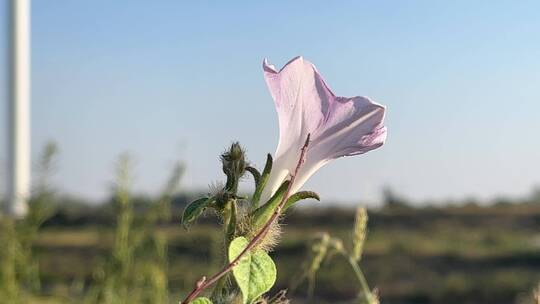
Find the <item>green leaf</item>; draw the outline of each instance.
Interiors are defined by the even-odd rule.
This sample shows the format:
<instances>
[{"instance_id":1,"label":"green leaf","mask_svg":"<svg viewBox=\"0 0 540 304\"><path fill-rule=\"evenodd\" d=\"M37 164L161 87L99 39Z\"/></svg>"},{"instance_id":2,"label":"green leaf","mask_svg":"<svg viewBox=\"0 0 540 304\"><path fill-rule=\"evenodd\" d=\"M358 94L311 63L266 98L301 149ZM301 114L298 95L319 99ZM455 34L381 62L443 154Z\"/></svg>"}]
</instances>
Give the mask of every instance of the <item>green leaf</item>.
<instances>
[{"instance_id":1,"label":"green leaf","mask_svg":"<svg viewBox=\"0 0 540 304\"><path fill-rule=\"evenodd\" d=\"M290 196L287 200L283 209L284 211L297 202L304 199L314 199L320 202L320 198L318 194L312 191L300 191Z\"/></svg>"},{"instance_id":2,"label":"green leaf","mask_svg":"<svg viewBox=\"0 0 540 304\"><path fill-rule=\"evenodd\" d=\"M212 301L209 299L205 297L199 297L195 299L190 303L195 304L212 304Z\"/></svg>"},{"instance_id":3,"label":"green leaf","mask_svg":"<svg viewBox=\"0 0 540 304\"><path fill-rule=\"evenodd\" d=\"M258 182L257 182L255 191L252 198L252 201L254 208L258 207L261 195L265 186L267 182L272 168L273 162L273 160L271 154L267 154L267 158L266 163L261 176Z\"/></svg>"},{"instance_id":4,"label":"green leaf","mask_svg":"<svg viewBox=\"0 0 540 304\"><path fill-rule=\"evenodd\" d=\"M260 249L252 249L242 256L232 271L237 283L241 290L244 304L251 304L259 297L270 289L275 284L277 273L276 267L270 256L264 251ZM237 237L230 244L228 253L230 262L237 258L250 242L244 237Z\"/></svg>"},{"instance_id":5,"label":"green leaf","mask_svg":"<svg viewBox=\"0 0 540 304\"><path fill-rule=\"evenodd\" d=\"M184 210L181 221L183 225L187 228L191 222L193 222L196 218L202 214L206 207L207 207L216 200L213 196L209 198L201 198L194 201L187 206Z\"/></svg>"},{"instance_id":6,"label":"green leaf","mask_svg":"<svg viewBox=\"0 0 540 304\"><path fill-rule=\"evenodd\" d=\"M289 185L290 181L285 181L278 189L270 199L267 203L257 209L253 213L253 227L256 231L263 226L269 220L272 215L275 209L279 204L282 200Z\"/></svg>"}]
</instances>

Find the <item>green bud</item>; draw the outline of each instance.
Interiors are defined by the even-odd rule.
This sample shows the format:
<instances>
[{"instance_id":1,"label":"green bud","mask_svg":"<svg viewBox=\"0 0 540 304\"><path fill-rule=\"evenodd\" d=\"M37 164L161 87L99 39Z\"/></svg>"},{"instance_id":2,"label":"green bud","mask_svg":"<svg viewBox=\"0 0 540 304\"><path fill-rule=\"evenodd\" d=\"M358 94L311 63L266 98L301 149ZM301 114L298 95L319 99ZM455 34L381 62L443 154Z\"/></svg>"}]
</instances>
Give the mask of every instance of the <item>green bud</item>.
<instances>
[{"instance_id":1,"label":"green bud","mask_svg":"<svg viewBox=\"0 0 540 304\"><path fill-rule=\"evenodd\" d=\"M230 148L221 155L222 168L224 173L227 177L226 189L236 194L239 180L244 174L248 165L245 156L245 152L238 142L235 142L231 144Z\"/></svg>"}]
</instances>

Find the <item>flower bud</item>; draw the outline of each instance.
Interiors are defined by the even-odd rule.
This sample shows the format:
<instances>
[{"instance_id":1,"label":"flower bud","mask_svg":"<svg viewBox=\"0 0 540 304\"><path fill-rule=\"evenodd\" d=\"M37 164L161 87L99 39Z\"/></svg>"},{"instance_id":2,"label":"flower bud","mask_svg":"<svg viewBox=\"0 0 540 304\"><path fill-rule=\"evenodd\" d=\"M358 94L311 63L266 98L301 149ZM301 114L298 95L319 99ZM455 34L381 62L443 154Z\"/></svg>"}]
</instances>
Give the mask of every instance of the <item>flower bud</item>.
<instances>
[{"instance_id":1,"label":"flower bud","mask_svg":"<svg viewBox=\"0 0 540 304\"><path fill-rule=\"evenodd\" d=\"M244 175L247 165L245 156L245 152L238 142L235 142L231 144L230 148L221 155L222 169L227 177L226 189L232 192L232 193L236 193L238 185L240 178Z\"/></svg>"}]
</instances>

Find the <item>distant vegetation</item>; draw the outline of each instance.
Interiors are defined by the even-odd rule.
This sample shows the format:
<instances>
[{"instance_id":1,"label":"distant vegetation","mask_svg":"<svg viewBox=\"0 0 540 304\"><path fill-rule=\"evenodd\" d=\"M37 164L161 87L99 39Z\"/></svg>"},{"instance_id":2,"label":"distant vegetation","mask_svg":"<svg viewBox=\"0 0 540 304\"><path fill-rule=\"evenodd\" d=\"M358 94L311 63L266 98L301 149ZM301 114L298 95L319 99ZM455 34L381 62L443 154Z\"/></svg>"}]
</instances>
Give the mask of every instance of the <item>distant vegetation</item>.
<instances>
[{"instance_id":1,"label":"distant vegetation","mask_svg":"<svg viewBox=\"0 0 540 304\"><path fill-rule=\"evenodd\" d=\"M30 215L24 220L1 219L0 244L0 303L7 299L12 303L175 303L202 274L214 272L220 265L221 247L216 234L214 214L206 214L189 231L181 227L180 218L185 205L201 193L174 194L182 169L177 167L160 197L133 196L129 184L126 161L119 165L117 186L110 201L100 204L90 204L75 198L58 196L52 191L47 179L55 151L51 145L44 153L38 186L30 203ZM448 303L533 304L533 291L540 280L540 191L536 190L528 197L518 200L499 199L493 202L466 201L420 207L387 189L384 193L385 203L381 208L369 210L368 233L360 263L371 288L376 288L382 303ZM354 247L345 253L346 259L328 255L313 264L313 254L319 254L325 242L350 239L355 217L355 208L340 206L324 200L316 206L305 204L288 214L283 227L287 231L281 243L270 255L275 258L279 276L273 293L287 288L294 303L351 303L358 291L358 281L350 271L350 260L358 261ZM301 285L292 286L291 278L300 278ZM358 239L367 230L357 228Z\"/></svg>"},{"instance_id":2,"label":"distant vegetation","mask_svg":"<svg viewBox=\"0 0 540 304\"><path fill-rule=\"evenodd\" d=\"M484 207L471 203L455 206L414 208L408 205L390 204L378 210L370 210L369 234L361 263L372 287L378 288L382 303L532 303L532 291L540 280L540 201L530 199L515 203L501 203ZM78 299L96 278L93 274L95 268L115 245L114 228L115 222L114 203L93 206L73 203L69 199L57 204L56 212L47 220L34 246L39 261L42 287L41 294L58 299ZM180 227L179 220L183 206L192 196L183 194L172 198L171 219L158 221L156 231L168 244L168 287L173 299L186 292L200 275L218 267L221 248L208 249L218 236L213 234L212 213L201 219L189 232ZM299 274L311 240L323 231L346 240L354 220L354 209L336 206L329 202L322 201L319 208L298 208L286 217L286 232L284 239L272 255L276 258L279 272L277 290L290 287L289 279ZM347 263L338 259L323 264L317 276L315 294L316 303L334 303L354 298L357 288L355 278L350 278ZM151 198L133 198L134 217L143 217L151 207ZM299 299L306 298L307 285L298 287L293 295Z\"/></svg>"}]
</instances>

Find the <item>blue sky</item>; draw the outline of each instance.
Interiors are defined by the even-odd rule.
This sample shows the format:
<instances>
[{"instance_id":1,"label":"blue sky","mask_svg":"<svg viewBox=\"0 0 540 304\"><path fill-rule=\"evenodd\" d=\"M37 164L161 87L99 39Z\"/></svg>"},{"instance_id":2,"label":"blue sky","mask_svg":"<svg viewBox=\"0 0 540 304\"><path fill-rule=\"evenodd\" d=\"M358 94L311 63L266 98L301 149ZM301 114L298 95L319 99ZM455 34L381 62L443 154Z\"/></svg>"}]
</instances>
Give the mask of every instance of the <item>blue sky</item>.
<instances>
[{"instance_id":1,"label":"blue sky","mask_svg":"<svg viewBox=\"0 0 540 304\"><path fill-rule=\"evenodd\" d=\"M137 191L155 193L168 175L175 160L186 161L187 171L183 183L184 188L203 188L210 182L222 179L217 155L233 140L239 140L247 149L251 160L260 167L267 152L274 152L277 141L277 121L272 102L262 77L261 62L266 57L279 67L298 54L315 63L335 93L342 96L365 95L388 106L387 122L389 137L385 147L362 156L340 159L320 170L305 187L319 191L323 198L354 202L377 202L382 187L386 185L408 198L416 200L510 197L526 195L540 180L540 144L536 134L540 126L540 1L341 1L329 6L328 1L274 1L262 3L243 1L35 1L32 10L32 50L33 72L32 131L34 156L51 138L59 144L61 151L55 182L62 191L96 199L104 198L109 191L114 163L120 153L128 151L135 157L135 187ZM5 59L6 25L2 24L1 56ZM3 68L0 92L5 93L5 72ZM5 149L1 149L0 158L5 169ZM5 15L5 0L0 13Z\"/></svg>"}]
</instances>

